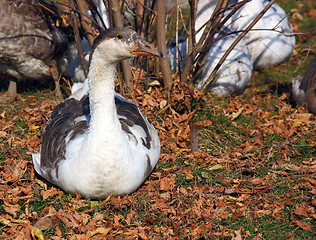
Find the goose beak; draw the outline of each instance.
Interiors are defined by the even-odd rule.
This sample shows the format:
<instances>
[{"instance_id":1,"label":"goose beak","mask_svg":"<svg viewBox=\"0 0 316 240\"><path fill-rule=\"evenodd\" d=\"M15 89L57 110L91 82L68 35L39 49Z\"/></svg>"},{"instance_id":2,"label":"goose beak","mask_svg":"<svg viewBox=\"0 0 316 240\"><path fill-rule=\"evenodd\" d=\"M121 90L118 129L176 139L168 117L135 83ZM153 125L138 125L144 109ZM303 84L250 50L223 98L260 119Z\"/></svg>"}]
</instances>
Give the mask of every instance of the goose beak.
<instances>
[{"instance_id":1,"label":"goose beak","mask_svg":"<svg viewBox=\"0 0 316 240\"><path fill-rule=\"evenodd\" d=\"M140 37L136 37L138 38L134 39L134 45L133 54L135 55L150 56L154 56L163 57L163 55L160 51L156 49L150 44L141 38Z\"/></svg>"}]
</instances>

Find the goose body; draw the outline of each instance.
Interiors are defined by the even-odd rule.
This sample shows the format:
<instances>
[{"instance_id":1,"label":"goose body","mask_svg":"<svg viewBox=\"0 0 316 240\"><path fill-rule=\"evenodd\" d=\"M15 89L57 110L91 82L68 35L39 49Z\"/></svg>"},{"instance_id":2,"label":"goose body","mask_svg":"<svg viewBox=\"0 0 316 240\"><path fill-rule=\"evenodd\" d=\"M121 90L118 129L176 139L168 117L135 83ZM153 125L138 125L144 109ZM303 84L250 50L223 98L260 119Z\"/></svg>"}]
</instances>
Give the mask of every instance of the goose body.
<instances>
[{"instance_id":1,"label":"goose body","mask_svg":"<svg viewBox=\"0 0 316 240\"><path fill-rule=\"evenodd\" d=\"M44 130L41 152L33 155L33 164L38 173L52 183L71 193L77 192L85 197L94 198L103 198L111 194L124 195L135 191L149 175L159 159L160 151L160 143L156 129L148 121L135 104L126 100L114 91L114 81L117 62L138 55L159 55L158 51L145 41L133 30L125 28L110 28L97 37L92 48L92 54L88 77L85 82L77 84L72 96L54 109L49 122Z\"/></svg>"},{"instance_id":2,"label":"goose body","mask_svg":"<svg viewBox=\"0 0 316 240\"><path fill-rule=\"evenodd\" d=\"M251 56L254 63L254 68L261 68L280 63L289 57L293 51L295 46L295 38L293 34L293 30L289 22L285 12L278 4L274 3L256 24L253 28L254 30L247 33L244 39L247 46L250 50ZM253 0L248 2L236 12L226 24L232 32L237 31L244 30L266 6L269 2L269 0Z\"/></svg>"},{"instance_id":3,"label":"goose body","mask_svg":"<svg viewBox=\"0 0 316 240\"><path fill-rule=\"evenodd\" d=\"M250 80L252 74L253 66L249 49L246 46L243 41L240 41L230 53L225 60L216 76L216 80L211 87L208 87L212 94L223 97L233 94L241 94L244 90ZM209 52L204 67L204 69L199 77L198 84L197 82L196 88L200 90L211 74L213 70L227 50L233 43L238 36L234 34L232 35L228 35L219 40L214 43ZM220 37L220 35L216 33L215 38ZM221 34L225 34L224 32Z\"/></svg>"},{"instance_id":4,"label":"goose body","mask_svg":"<svg viewBox=\"0 0 316 240\"><path fill-rule=\"evenodd\" d=\"M56 25L57 21L60 17L58 14L58 8L51 3L40 0L0 0L0 16L1 20L0 27L0 67L13 77L19 80L38 80L57 79L60 72L65 71L65 67L73 59L76 52L74 41L70 32L70 28L61 27Z\"/></svg>"},{"instance_id":5,"label":"goose body","mask_svg":"<svg viewBox=\"0 0 316 240\"><path fill-rule=\"evenodd\" d=\"M207 88L215 95L224 97L230 94L236 93L239 94L243 92L251 77L253 68L253 64L249 50L242 39L230 53L222 65L216 77L215 83L211 86ZM226 51L238 36L236 34L232 34L227 30L219 32L215 36L215 41L210 49L202 72L198 78L196 88L200 90ZM198 42L201 37L204 30L203 26L210 18L214 10L217 1L199 0L197 7L197 16L195 25L195 29L199 30L196 36L196 42ZM169 61L171 65L171 69L175 72L178 65L178 59L183 59L180 63L180 69L184 67L185 63L185 59L187 56L187 41L184 41L181 34L177 45L174 40L169 46L168 51Z\"/></svg>"},{"instance_id":6,"label":"goose body","mask_svg":"<svg viewBox=\"0 0 316 240\"><path fill-rule=\"evenodd\" d=\"M293 96L297 103L300 104L306 105L306 107L308 111L316 115L316 58L315 57L309 64L306 70L305 74L303 78L299 77L293 78L292 83L292 90Z\"/></svg>"}]
</instances>

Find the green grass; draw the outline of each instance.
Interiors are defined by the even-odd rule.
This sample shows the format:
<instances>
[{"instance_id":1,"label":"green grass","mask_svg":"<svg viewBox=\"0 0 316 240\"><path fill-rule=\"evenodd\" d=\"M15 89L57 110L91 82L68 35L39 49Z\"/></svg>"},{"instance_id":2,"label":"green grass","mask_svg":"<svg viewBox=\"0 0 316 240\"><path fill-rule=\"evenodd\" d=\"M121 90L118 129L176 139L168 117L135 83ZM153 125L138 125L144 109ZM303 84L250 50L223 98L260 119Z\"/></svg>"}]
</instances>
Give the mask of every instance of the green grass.
<instances>
[{"instance_id":1,"label":"green grass","mask_svg":"<svg viewBox=\"0 0 316 240\"><path fill-rule=\"evenodd\" d=\"M303 118L293 119L297 115L304 115L306 110L299 106L291 105L289 89L282 90L280 87L290 83L293 77L304 74L307 64L315 55L315 40L308 36L297 36L297 52L282 64L255 71L248 87L243 95L220 98L208 95L199 100L193 99L190 106L195 112L189 124L210 120L212 125L199 128L199 136L200 152L194 154L183 150L181 146L187 144L188 138L181 141L173 139L179 146L174 149L166 148L170 140L162 138L162 157L155 168L154 173L140 189L126 197L111 197L106 200L86 200L60 191L55 195L44 200L41 194L46 190L43 181L49 191L54 187L36 174L33 180L30 152L38 151L40 142L33 147L31 140L40 129L31 132L31 126L35 125L41 128L45 123L41 116L48 117L53 105L48 105L54 98L51 87L23 92L13 101L0 103L1 114L5 110L5 119L0 118L0 131L4 128L7 135L0 135L0 155L1 187L0 214L2 218L18 222L26 221L33 227L39 219L47 215L48 211L55 212L52 226L42 231L45 238L53 238L60 230L62 238L69 238L77 234L83 234L100 226L113 227L108 235L103 238L125 239L127 231L144 227L148 238L167 239L174 237L181 239L232 239L237 230L241 230L242 239L315 239L314 235L316 223L311 215L316 213L312 201L314 197L312 190L315 186L307 180L316 178L311 167L316 155L315 141L316 137L314 116L307 120ZM281 0L280 4L288 12L296 7L301 14L304 20L293 20L302 32L312 28L315 21L306 15L312 3L307 1ZM11 204L18 204L21 208L16 218L5 210L4 201L9 201L12 192L19 188L25 189L18 195L19 199ZM12 180L6 173L14 173L16 165L27 160L26 168L16 170L25 171L20 178ZM80 227L69 224L62 219L62 214L79 217L75 221ZM174 183L166 190L161 190L161 182L164 178L173 179ZM297 206L308 208L309 217L295 214ZM154 113L154 120L162 125L165 121L164 116ZM0 235L5 234L10 229L6 224L0 223ZM297 224L297 221L308 224L313 231L305 230ZM66 83L62 86L65 96L70 93ZM177 109L180 115L188 110L184 107ZM180 137L181 125L175 134L174 138ZM132 212L136 212L128 224L127 219ZM24 229L27 227L21 223L16 229ZM119 217L118 226L114 226L114 220ZM98 214L102 216L101 220L94 219ZM36 121L30 122L31 117L37 117ZM32 214L26 217L26 209ZM243 108L238 116L233 115ZM294 119L300 122L296 127ZM282 205L278 212L272 212ZM24 111L29 107L31 112ZM199 233L199 227L204 230ZM85 216L84 220L79 216Z\"/></svg>"}]
</instances>

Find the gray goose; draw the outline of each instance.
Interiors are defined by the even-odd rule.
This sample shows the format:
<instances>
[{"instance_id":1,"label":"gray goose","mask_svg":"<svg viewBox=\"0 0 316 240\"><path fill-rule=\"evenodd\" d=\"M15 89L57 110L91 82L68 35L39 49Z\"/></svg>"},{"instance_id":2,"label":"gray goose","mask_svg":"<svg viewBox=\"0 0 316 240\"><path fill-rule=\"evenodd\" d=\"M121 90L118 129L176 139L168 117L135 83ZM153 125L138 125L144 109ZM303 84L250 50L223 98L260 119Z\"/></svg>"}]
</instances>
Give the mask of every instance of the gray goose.
<instances>
[{"instance_id":1,"label":"gray goose","mask_svg":"<svg viewBox=\"0 0 316 240\"><path fill-rule=\"evenodd\" d=\"M316 58L314 58L309 64L306 70L304 77L303 76L302 80L300 76L293 78L292 83L292 90L294 98L295 99L297 103L306 105L307 110L315 115L316 115Z\"/></svg>"},{"instance_id":2,"label":"gray goose","mask_svg":"<svg viewBox=\"0 0 316 240\"><path fill-rule=\"evenodd\" d=\"M157 56L161 54L135 32L127 28L109 28L100 34L93 43L88 76L84 83L79 83L75 86L77 90L70 98L56 107L51 114L51 118L44 130L41 149L40 153L33 154L33 164L36 172L49 181L70 193L77 193L88 198L101 199L112 194L119 195L129 194L137 189L149 175L155 166L160 156L160 143L156 129L148 121L135 104L126 100L115 92L114 85L116 66L121 61L139 55L150 55Z\"/></svg>"},{"instance_id":3,"label":"gray goose","mask_svg":"<svg viewBox=\"0 0 316 240\"><path fill-rule=\"evenodd\" d=\"M61 20L57 7L51 2L40 0L0 0L0 65L1 69L6 71L12 77L19 80L35 80L42 81L50 79L54 79L56 86L56 94L58 98L62 98L58 85L59 73L65 71L68 64L76 55L75 48L75 42L70 28L60 26L56 26L57 21ZM9 88L9 95L16 94L16 83L11 80Z\"/></svg>"}]
</instances>

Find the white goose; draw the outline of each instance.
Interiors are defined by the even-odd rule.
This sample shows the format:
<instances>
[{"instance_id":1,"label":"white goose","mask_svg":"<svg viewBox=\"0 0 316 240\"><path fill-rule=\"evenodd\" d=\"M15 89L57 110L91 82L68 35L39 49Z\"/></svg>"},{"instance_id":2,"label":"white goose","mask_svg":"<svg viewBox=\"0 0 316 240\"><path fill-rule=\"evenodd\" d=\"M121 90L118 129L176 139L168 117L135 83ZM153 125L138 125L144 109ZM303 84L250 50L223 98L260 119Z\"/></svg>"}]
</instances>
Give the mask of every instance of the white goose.
<instances>
[{"instance_id":1,"label":"white goose","mask_svg":"<svg viewBox=\"0 0 316 240\"><path fill-rule=\"evenodd\" d=\"M134 103L129 102L115 93L114 84L116 65L122 60L138 55L150 55L157 56L162 55L134 31L126 28L110 28L99 35L93 44L89 72L86 84L82 83L84 89L78 89L74 95L54 109L49 122L43 132L43 139L40 153L33 155L34 168L41 176L70 193L80 193L83 197L101 199L111 194L120 195L129 194L137 189L149 175L159 159L160 151L160 143L156 129L147 120Z\"/></svg>"},{"instance_id":2,"label":"white goose","mask_svg":"<svg viewBox=\"0 0 316 240\"><path fill-rule=\"evenodd\" d=\"M256 24L252 29L261 29L248 32L244 38L244 40L250 51L254 65L254 68L261 68L280 63L289 57L293 51L295 46L295 37L293 34L293 30L288 20L287 15L283 9L278 4L274 3ZM269 2L269 0L253 0L248 2L233 15L227 25L232 32L237 31L244 30L266 6ZM233 3L235 3L242 0L234 0ZM270 29L275 29L275 31Z\"/></svg>"},{"instance_id":3,"label":"white goose","mask_svg":"<svg viewBox=\"0 0 316 240\"><path fill-rule=\"evenodd\" d=\"M235 93L240 94L243 92L251 77L253 68L253 64L249 50L242 39L230 53L222 65L216 77L216 82L208 89L215 95L223 97ZM226 51L232 44L237 37L237 34L225 35L231 33L226 30L215 35L215 39L218 38L214 43L210 49L202 72L198 78L198 82L196 88L200 90ZM175 41L170 44L168 50L168 56L172 71L176 71L178 63L176 56L176 52L179 51L179 58L184 60L180 62L180 68L183 68L185 64L185 59L187 56L187 42L181 37L177 47ZM209 20L215 8L216 0L199 0L197 7L197 16L195 24L195 29L198 30ZM196 34L196 41L198 42L201 37L205 27Z\"/></svg>"}]
</instances>

